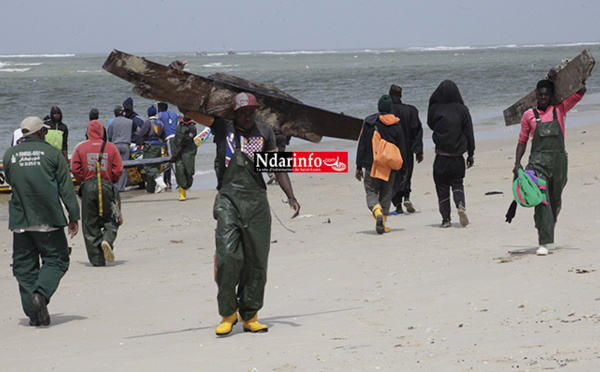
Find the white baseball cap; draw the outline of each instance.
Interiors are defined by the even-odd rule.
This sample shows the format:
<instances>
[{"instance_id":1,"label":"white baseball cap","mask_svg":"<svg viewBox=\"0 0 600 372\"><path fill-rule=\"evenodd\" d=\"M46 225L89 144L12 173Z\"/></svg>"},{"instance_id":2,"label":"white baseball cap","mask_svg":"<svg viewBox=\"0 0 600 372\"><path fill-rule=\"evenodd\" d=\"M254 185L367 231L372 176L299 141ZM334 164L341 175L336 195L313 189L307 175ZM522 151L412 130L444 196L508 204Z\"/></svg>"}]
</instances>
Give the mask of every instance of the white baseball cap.
<instances>
[{"instance_id":1,"label":"white baseball cap","mask_svg":"<svg viewBox=\"0 0 600 372\"><path fill-rule=\"evenodd\" d=\"M44 124L42 120L38 117L32 117L34 116L25 118L21 123L20 127L24 137L29 136L34 133L38 132L41 128L50 128L50 126Z\"/></svg>"}]
</instances>

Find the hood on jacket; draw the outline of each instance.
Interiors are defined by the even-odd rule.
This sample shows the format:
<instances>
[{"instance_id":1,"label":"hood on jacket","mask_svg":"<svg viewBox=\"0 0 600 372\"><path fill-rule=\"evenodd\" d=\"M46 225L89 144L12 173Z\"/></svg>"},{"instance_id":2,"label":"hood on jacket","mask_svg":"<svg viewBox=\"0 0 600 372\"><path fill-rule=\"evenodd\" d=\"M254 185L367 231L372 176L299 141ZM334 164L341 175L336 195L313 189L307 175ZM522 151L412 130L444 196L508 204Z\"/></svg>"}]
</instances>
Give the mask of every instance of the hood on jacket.
<instances>
[{"instance_id":1,"label":"hood on jacket","mask_svg":"<svg viewBox=\"0 0 600 372\"><path fill-rule=\"evenodd\" d=\"M63 117L61 109L57 106L53 106L50 111L50 120L54 121L53 115L55 114L59 114L60 115L60 119L56 122L62 122L62 119Z\"/></svg>"},{"instance_id":2,"label":"hood on jacket","mask_svg":"<svg viewBox=\"0 0 600 372\"><path fill-rule=\"evenodd\" d=\"M93 120L89 122L88 126L87 133L89 140L94 141L103 141L104 130L103 127L102 123L98 120Z\"/></svg>"},{"instance_id":3,"label":"hood on jacket","mask_svg":"<svg viewBox=\"0 0 600 372\"><path fill-rule=\"evenodd\" d=\"M442 104L457 103L464 104L463 100L458 87L453 81L449 80L444 80L436 89L432 94L429 101L429 108L434 104Z\"/></svg>"},{"instance_id":4,"label":"hood on jacket","mask_svg":"<svg viewBox=\"0 0 600 372\"><path fill-rule=\"evenodd\" d=\"M393 125L399 123L400 119L394 115L384 112L380 112L382 113L377 113L367 116L364 121L366 125L373 126L377 123L377 121L387 126Z\"/></svg>"}]
</instances>

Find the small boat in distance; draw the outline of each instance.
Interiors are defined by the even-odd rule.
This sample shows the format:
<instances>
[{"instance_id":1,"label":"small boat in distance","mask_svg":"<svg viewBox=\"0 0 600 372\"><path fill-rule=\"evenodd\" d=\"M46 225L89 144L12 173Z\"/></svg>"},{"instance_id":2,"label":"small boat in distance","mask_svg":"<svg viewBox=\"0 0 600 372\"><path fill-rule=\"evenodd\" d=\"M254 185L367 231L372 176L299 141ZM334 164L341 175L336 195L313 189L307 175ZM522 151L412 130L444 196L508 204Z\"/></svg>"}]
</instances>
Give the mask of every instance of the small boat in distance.
<instances>
[{"instance_id":1,"label":"small boat in distance","mask_svg":"<svg viewBox=\"0 0 600 372\"><path fill-rule=\"evenodd\" d=\"M208 55L208 53L204 51L196 51L195 54L197 56L204 56Z\"/></svg>"},{"instance_id":2,"label":"small boat in distance","mask_svg":"<svg viewBox=\"0 0 600 372\"><path fill-rule=\"evenodd\" d=\"M229 55L233 55L237 53L231 49L229 49L227 53Z\"/></svg>"}]
</instances>

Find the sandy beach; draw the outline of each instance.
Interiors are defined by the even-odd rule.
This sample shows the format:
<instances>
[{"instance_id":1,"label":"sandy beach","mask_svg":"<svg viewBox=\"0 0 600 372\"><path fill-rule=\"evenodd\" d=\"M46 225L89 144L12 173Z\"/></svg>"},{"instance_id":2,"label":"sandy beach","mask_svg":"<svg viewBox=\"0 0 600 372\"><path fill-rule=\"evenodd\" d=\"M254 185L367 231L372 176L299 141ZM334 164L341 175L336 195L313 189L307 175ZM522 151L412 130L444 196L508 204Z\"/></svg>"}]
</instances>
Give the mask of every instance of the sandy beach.
<instances>
[{"instance_id":1,"label":"sandy beach","mask_svg":"<svg viewBox=\"0 0 600 372\"><path fill-rule=\"evenodd\" d=\"M291 179L302 211L294 221L279 186L269 186L268 192L273 213L272 240L265 305L258 318L269 326L268 334L246 334L239 323L228 337L218 338L213 331L219 320L213 276L214 228L212 205L216 190L190 190L187 202L179 202L176 191L152 195L134 191L123 194L124 222L115 246L116 261L103 268L92 268L87 259L81 231L72 241L71 265L49 307L52 322L50 327L30 327L20 305L17 282L11 274L12 236L5 217L0 235L0 370L7 371L276 371L491 371L512 370L535 371L558 369L592 371L600 366L600 295L598 291L600 226L599 207L600 169L597 152L600 147L600 125L567 127L566 141L569 154L569 180L563 195L563 207L556 230L557 249L547 256L536 256L537 236L533 221L533 210L520 207L511 225L503 218L512 199L511 176L517 137L476 142L475 166L467 171L465 187L470 224L462 229L453 206L453 228L441 229L432 174L433 150L426 150L424 162L415 166L412 199L418 213L389 217L390 234L376 235L374 221L367 208L363 185L354 179L354 160L346 174L291 174ZM7 198L0 202L3 215L7 215Z\"/></svg>"}]
</instances>

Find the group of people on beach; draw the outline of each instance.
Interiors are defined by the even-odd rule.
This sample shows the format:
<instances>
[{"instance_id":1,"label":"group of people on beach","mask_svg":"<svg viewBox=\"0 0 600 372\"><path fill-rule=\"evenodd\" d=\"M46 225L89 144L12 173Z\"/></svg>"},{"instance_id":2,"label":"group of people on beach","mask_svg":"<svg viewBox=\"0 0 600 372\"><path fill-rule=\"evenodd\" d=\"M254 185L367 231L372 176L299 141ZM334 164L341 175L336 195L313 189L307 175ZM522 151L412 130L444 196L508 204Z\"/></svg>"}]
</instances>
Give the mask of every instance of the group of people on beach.
<instances>
[{"instance_id":1,"label":"group of people on beach","mask_svg":"<svg viewBox=\"0 0 600 372\"><path fill-rule=\"evenodd\" d=\"M381 234L391 231L386 225L387 216L402 213L402 204L410 214L416 210L410 200L411 180L415 159L419 164L423 159L422 127L416 107L401 103L402 88L392 84L388 95L382 95L378 102L378 112L365 118L358 144L356 163L356 178L364 183L368 207L376 221L376 233ZM562 192L567 181L567 155L564 142L566 113L581 100L586 91L585 80L578 91L560 103L553 103L554 82L558 71L551 69L546 79L540 80L536 86L537 105L523 113L513 169L515 190L522 180L540 185L532 191L540 194L539 201L531 206L521 200L521 204L530 207L535 207L534 218L538 236L537 255L546 255L555 247L554 230L561 207ZM433 175L442 221L440 227L445 228L451 227L451 193L458 213L460 224L464 227L470 223L466 213L466 202L463 182L466 170L474 165L475 141L470 113L462 98L458 87L452 80L443 80L430 97L427 118L427 123L432 132L436 155L433 165ZM530 138L532 144L528 163L523 173L522 159ZM514 206L507 215L507 223L514 217ZM390 212L391 202L397 207L396 211ZM522 195L515 195L515 200L522 199Z\"/></svg>"},{"instance_id":2,"label":"group of people on beach","mask_svg":"<svg viewBox=\"0 0 600 372\"><path fill-rule=\"evenodd\" d=\"M368 207L376 221L376 233L381 234L391 231L386 225L387 216L403 213L402 206L410 213L414 213L416 209L410 200L412 174L415 162L419 163L423 161L423 132L417 109L414 106L402 103L402 88L394 83L390 88L388 95L382 95L378 102L378 112L365 118L358 144L355 175L358 181L363 180ZM451 227L451 191L458 213L460 222L463 227L468 225L469 221L466 212L466 204L463 181L466 169L473 166L475 145L472 121L469 111L463 100L457 85L452 80L444 80L430 96L427 124L433 132L433 139L436 155L433 166L433 174L442 222L440 227L445 228ZM391 202L396 207L396 211L390 212ZM467 152L466 162L462 155Z\"/></svg>"},{"instance_id":3,"label":"group of people on beach","mask_svg":"<svg viewBox=\"0 0 600 372\"><path fill-rule=\"evenodd\" d=\"M48 325L51 321L46 307L68 269L70 251L63 228L67 226L71 239L78 233L80 218L88 259L93 266L104 266L115 259L113 248L119 227L122 223L120 194L125 188L127 179L122 162L130 159L130 145L143 143L145 159L161 156L162 147L166 139L167 125L172 131L169 162L176 164L176 179L180 189L180 200L185 200L185 191L191 186L195 169L194 159L197 149L194 140L196 129L191 119L171 113L166 102L158 103L160 114L154 104L147 109L148 120L144 121L133 109L133 100L129 98L114 109L115 118L110 120L107 130L99 120L99 110L90 110L85 141L77 145L70 160L68 156L68 126L62 122L62 110L56 105L43 120L38 117L28 117L22 121L19 130L13 134L12 147L4 153L3 161L6 178L13 190L9 204L9 229L13 231L13 272L19 284L22 306L32 325ZM147 185L155 181L158 171L155 164L146 168ZM81 208L78 202L71 174L79 185L78 194L81 200ZM147 186L148 192L154 192L156 185ZM63 204L68 214L68 221L63 213Z\"/></svg>"},{"instance_id":4,"label":"group of people on beach","mask_svg":"<svg viewBox=\"0 0 600 372\"><path fill-rule=\"evenodd\" d=\"M239 92L232 99L233 120L211 116L201 112L179 108L183 115L175 119L162 103L148 108L148 120L144 121L134 112L131 97L115 108L115 117L106 131L94 112L88 125L88 140L76 147L70 168L80 184L82 226L89 259L95 267L114 260L113 244L121 220L119 198L126 148L131 142L144 143L144 158L158 156L157 146L168 137L166 126L160 119L160 112L178 123L175 130L170 161L176 163L176 178L180 188L180 200L185 200L185 191L192 183L195 127L194 122L210 127L216 144L217 192L212 212L216 222L215 280L218 288L217 301L221 320L214 332L219 336L229 335L239 320L245 332L261 333L268 331L268 325L258 322L258 312L263 308L271 230L271 216L263 175L254 170L253 156L256 152L277 151L276 136L271 126L256 120L256 111L262 107L251 93ZM3 159L7 181L14 188L9 207L9 229L13 231L13 272L18 281L23 309L32 326L50 325L50 317L47 306L68 268L70 251L64 230L66 225L71 239L77 234L80 212L63 145L68 133L46 135L53 130L61 130L61 113L53 109L54 127L36 117L28 117L21 122L22 140L6 152ZM422 127L416 107L402 103L402 88L393 84L388 94L378 100L378 112L365 118L358 144L356 178L364 183L368 207L376 221L376 232L382 234L390 231L386 224L387 215L417 211L410 200L413 165L423 161ZM537 106L527 111L522 120L514 170L518 174L527 143L532 138L531 156L526 168L547 182L547 203L535 206L535 221L539 236L538 254L545 255L554 245L554 228L560 208L561 193L566 181L567 166L564 145L564 123L566 114L583 96L586 86L562 103L551 104L553 73L537 84ZM462 227L468 224L463 182L466 169L473 166L475 145L471 117L456 84L445 79L430 96L427 123L432 130L436 156L432 167L443 228L451 226L451 191ZM301 209L287 173L277 171L274 176L285 195L295 218ZM175 61L168 66L181 74L187 62ZM156 175L149 170L147 184ZM67 209L68 219L64 214L62 204ZM390 213L391 202L397 208Z\"/></svg>"}]
</instances>

